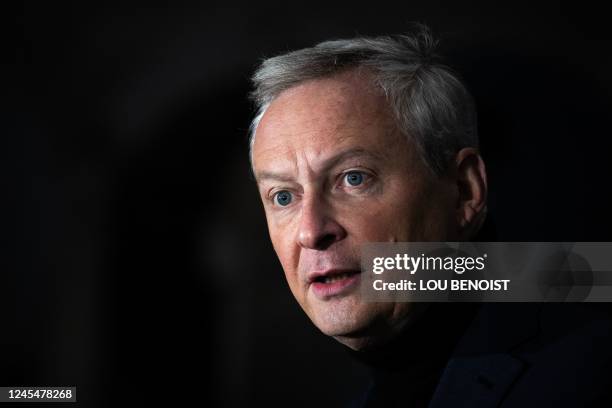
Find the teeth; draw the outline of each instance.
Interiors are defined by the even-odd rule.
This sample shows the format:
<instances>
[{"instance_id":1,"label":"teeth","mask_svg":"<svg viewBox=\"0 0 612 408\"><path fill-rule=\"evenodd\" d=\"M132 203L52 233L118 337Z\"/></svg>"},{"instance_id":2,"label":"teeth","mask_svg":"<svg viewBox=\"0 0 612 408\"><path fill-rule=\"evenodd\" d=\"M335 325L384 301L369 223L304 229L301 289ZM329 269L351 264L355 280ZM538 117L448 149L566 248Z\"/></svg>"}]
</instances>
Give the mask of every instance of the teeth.
<instances>
[{"instance_id":1,"label":"teeth","mask_svg":"<svg viewBox=\"0 0 612 408\"><path fill-rule=\"evenodd\" d=\"M331 276L327 276L323 278L323 283L331 283L344 279L348 278L348 277L353 274L345 273L341 273L343 274L339 274Z\"/></svg>"}]
</instances>

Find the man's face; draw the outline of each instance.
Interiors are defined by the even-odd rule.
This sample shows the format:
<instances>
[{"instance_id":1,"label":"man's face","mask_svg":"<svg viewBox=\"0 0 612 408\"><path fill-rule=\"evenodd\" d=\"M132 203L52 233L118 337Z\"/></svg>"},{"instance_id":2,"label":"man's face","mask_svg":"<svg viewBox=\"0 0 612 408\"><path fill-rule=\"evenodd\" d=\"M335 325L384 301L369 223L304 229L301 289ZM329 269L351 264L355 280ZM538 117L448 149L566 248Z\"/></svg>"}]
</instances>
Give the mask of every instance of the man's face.
<instances>
[{"instance_id":1,"label":"man's face","mask_svg":"<svg viewBox=\"0 0 612 408\"><path fill-rule=\"evenodd\" d=\"M390 336L402 326L410 314L411 303L367 303L362 301L359 290L360 274L360 246L366 242L439 241L447 239L452 233L454 196L448 182L429 174L411 142L398 131L386 101L364 73L347 72L333 77L308 81L283 92L271 104L259 124L253 148L253 166L264 207L271 239L293 294L308 316L320 330L353 348L361 348Z\"/></svg>"}]
</instances>

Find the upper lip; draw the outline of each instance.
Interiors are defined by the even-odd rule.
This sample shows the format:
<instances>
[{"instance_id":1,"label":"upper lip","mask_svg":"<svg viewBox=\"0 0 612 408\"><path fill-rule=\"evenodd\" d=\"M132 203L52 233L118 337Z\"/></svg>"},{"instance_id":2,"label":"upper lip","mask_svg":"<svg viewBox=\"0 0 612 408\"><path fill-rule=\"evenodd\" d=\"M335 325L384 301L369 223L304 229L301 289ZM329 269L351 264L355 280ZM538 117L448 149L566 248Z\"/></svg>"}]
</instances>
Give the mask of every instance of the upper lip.
<instances>
[{"instance_id":1,"label":"upper lip","mask_svg":"<svg viewBox=\"0 0 612 408\"><path fill-rule=\"evenodd\" d=\"M360 273L361 271L360 269L346 268L332 268L321 271L317 271L311 272L307 274L307 281L309 284L312 283L319 278L328 276L332 276L347 273Z\"/></svg>"}]
</instances>

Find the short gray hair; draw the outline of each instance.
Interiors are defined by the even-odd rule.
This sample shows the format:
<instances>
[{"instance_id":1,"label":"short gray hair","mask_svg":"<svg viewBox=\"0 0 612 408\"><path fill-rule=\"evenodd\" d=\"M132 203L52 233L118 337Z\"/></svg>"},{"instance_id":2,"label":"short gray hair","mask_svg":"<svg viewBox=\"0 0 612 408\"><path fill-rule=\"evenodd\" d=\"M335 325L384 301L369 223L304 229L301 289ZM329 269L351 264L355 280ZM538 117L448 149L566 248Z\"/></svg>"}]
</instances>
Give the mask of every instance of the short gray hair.
<instances>
[{"instance_id":1,"label":"short gray hair","mask_svg":"<svg viewBox=\"0 0 612 408\"><path fill-rule=\"evenodd\" d=\"M434 174L441 175L447 168L450 161L462 147L478 147L476 111L473 99L457 74L441 62L436 50L438 43L425 25L418 25L413 33L398 36L364 37L323 42L313 47L291 52L264 60L258 68L252 78L254 89L250 95L256 105L257 113L251 124L249 140L251 161L256 129L268 106L281 92L309 80L332 76L349 69L365 68L372 72L374 82L384 93L401 132L414 141L424 162Z\"/></svg>"}]
</instances>

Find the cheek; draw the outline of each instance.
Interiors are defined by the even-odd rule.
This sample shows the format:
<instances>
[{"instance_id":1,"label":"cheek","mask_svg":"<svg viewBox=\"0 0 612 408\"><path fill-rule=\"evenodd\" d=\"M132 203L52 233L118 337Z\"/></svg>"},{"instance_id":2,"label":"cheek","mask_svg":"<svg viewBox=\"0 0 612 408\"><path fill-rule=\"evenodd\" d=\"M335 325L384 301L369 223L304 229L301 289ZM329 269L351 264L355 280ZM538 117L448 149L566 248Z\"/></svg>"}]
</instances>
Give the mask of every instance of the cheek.
<instances>
[{"instance_id":1,"label":"cheek","mask_svg":"<svg viewBox=\"0 0 612 408\"><path fill-rule=\"evenodd\" d=\"M446 201L443 197L416 185L408 187L404 186L400 188L388 189L382 198L362 202L358 212L361 216L346 217L345 222L357 242L387 242L420 241L443 240L446 235L447 214L444 210Z\"/></svg>"},{"instance_id":2,"label":"cheek","mask_svg":"<svg viewBox=\"0 0 612 408\"><path fill-rule=\"evenodd\" d=\"M395 195L384 200L378 200L366 203L361 207L362 216L350 218L346 221L352 231L354 236L361 242L376 242L409 241L411 237L418 236L421 229L420 222L424 217L424 208L420 203L414 200L409 196Z\"/></svg>"},{"instance_id":3,"label":"cheek","mask_svg":"<svg viewBox=\"0 0 612 408\"><path fill-rule=\"evenodd\" d=\"M288 247L288 239L282 239L283 235L280 231L274 230L270 231L270 236L273 247L278 258L282 265L284 270L287 271L287 267L291 264L291 252Z\"/></svg>"},{"instance_id":4,"label":"cheek","mask_svg":"<svg viewBox=\"0 0 612 408\"><path fill-rule=\"evenodd\" d=\"M268 228L271 241L276 254L280 262L290 286L292 286L294 281L296 281L297 271L297 259L298 253L296 250L296 246L292 235L290 226L268 221Z\"/></svg>"},{"instance_id":5,"label":"cheek","mask_svg":"<svg viewBox=\"0 0 612 408\"><path fill-rule=\"evenodd\" d=\"M272 243L276 254L281 264L286 280L291 291L298 301L300 301L299 279L296 265L295 252L291 250L288 240L278 239L274 239L273 235L271 232Z\"/></svg>"}]
</instances>

